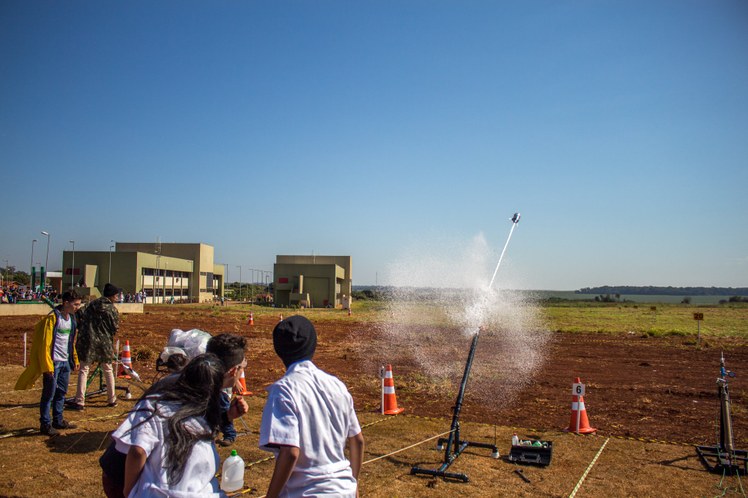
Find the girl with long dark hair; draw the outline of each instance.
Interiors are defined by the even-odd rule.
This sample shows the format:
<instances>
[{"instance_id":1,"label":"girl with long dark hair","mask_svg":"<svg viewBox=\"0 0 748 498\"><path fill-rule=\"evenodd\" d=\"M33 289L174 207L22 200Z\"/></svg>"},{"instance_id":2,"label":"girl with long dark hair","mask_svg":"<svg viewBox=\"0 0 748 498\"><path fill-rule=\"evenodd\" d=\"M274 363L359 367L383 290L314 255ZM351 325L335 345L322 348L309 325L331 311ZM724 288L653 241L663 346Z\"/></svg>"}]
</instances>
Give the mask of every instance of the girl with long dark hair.
<instances>
[{"instance_id":1,"label":"girl with long dark hair","mask_svg":"<svg viewBox=\"0 0 748 498\"><path fill-rule=\"evenodd\" d=\"M219 458L213 443L220 421L221 390L226 372L225 366L217 356L207 353L193 358L179 374L167 377L150 388L137 403L127 418L111 436L119 449L129 447L125 464L124 495L133 497L166 496L185 497L226 496L220 492L216 475L219 465Z\"/></svg>"}]
</instances>

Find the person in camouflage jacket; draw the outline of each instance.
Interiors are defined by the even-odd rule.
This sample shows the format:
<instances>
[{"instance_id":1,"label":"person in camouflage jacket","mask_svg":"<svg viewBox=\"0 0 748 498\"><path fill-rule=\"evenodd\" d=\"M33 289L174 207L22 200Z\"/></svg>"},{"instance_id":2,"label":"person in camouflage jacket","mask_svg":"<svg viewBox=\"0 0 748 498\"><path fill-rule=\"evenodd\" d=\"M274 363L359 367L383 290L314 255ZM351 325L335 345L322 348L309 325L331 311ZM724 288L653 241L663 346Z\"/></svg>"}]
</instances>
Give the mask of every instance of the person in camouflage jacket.
<instances>
[{"instance_id":1,"label":"person in camouflage jacket","mask_svg":"<svg viewBox=\"0 0 748 498\"><path fill-rule=\"evenodd\" d=\"M82 312L80 318L80 326L76 346L81 366L78 378L77 391L74 403L71 408L83 411L85 403L85 394L90 366L95 363L99 363L105 378L109 406L117 406L117 400L115 390L115 383L112 362L116 359L113 344L119 325L119 313L114 305L121 290L108 282L104 288L104 296L89 303Z\"/></svg>"}]
</instances>

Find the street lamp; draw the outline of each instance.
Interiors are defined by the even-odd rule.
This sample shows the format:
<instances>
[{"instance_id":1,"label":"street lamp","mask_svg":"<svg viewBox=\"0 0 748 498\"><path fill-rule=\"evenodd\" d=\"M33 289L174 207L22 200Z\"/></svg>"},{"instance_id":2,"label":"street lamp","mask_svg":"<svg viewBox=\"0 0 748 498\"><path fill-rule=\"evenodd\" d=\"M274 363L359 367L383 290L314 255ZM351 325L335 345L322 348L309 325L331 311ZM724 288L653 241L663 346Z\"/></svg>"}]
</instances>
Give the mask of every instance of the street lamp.
<instances>
[{"instance_id":1,"label":"street lamp","mask_svg":"<svg viewBox=\"0 0 748 498\"><path fill-rule=\"evenodd\" d=\"M112 257L112 250L114 249L114 245L110 245L109 250L109 264L108 279L108 283L111 283L111 277ZM110 242L114 242L112 239Z\"/></svg>"},{"instance_id":2,"label":"street lamp","mask_svg":"<svg viewBox=\"0 0 748 498\"><path fill-rule=\"evenodd\" d=\"M239 297L241 301L242 280L242 276L241 278L242 271L242 269L241 265L237 265L237 268L239 268L240 275L239 282Z\"/></svg>"},{"instance_id":3,"label":"street lamp","mask_svg":"<svg viewBox=\"0 0 748 498\"><path fill-rule=\"evenodd\" d=\"M45 282L41 283L43 284L43 288L46 288L46 276L48 271L48 260L50 241L50 234L46 231L41 231L41 234L47 237L47 245L45 263Z\"/></svg>"},{"instance_id":4,"label":"street lamp","mask_svg":"<svg viewBox=\"0 0 748 498\"><path fill-rule=\"evenodd\" d=\"M34 258L34 246L37 241L37 239L33 239L32 242L31 252L30 269L29 278L33 272L33 268L34 264L33 260Z\"/></svg>"},{"instance_id":5,"label":"street lamp","mask_svg":"<svg viewBox=\"0 0 748 498\"><path fill-rule=\"evenodd\" d=\"M74 268L75 264L74 260L75 254L75 241L73 240L68 241L72 244L72 254L71 275L71 290L74 286Z\"/></svg>"}]
</instances>

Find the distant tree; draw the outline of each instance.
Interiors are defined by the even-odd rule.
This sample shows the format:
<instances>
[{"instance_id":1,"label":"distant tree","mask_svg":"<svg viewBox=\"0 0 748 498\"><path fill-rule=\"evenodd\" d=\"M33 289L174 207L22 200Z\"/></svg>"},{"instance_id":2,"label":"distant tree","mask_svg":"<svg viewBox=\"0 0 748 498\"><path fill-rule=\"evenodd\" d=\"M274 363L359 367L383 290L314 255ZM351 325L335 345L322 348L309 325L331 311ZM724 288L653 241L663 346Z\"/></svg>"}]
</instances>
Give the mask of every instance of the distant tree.
<instances>
[{"instance_id":1,"label":"distant tree","mask_svg":"<svg viewBox=\"0 0 748 498\"><path fill-rule=\"evenodd\" d=\"M682 299L681 304L691 304L691 297L690 297L687 296Z\"/></svg>"}]
</instances>

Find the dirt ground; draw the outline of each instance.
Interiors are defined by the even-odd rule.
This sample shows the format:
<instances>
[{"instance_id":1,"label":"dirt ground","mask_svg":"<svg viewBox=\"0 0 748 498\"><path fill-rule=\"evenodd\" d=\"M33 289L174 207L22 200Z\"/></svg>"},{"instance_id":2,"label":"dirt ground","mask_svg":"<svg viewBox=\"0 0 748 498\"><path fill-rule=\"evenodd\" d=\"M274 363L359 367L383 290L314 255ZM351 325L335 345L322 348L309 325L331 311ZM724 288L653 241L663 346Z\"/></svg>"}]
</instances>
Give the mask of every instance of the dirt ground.
<instances>
[{"instance_id":1,"label":"dirt ground","mask_svg":"<svg viewBox=\"0 0 748 498\"><path fill-rule=\"evenodd\" d=\"M738 376L730 382L736 447L748 449L748 398L742 368L748 365L748 346L741 340L708 338L699 348L688 338L644 338L632 335L552 334L546 346L545 361L512 397L511 403L491 403L480 380L469 384L461 414L463 440L498 444L502 457L496 461L485 448L468 448L448 470L469 475L470 483L460 483L410 474L411 467L437 468L444 454L435 450L434 437L449 430L459 377L447 385L431 385L404 351L393 348L385 361L393 365L398 404L406 409L404 416L386 417L379 414L380 382L368 347L384 340L377 326L359 321L354 317L315 320L320 340L314 363L345 381L354 397L367 445L361 483L361 496L567 496L580 484L577 496L661 496L666 488L670 496L706 496L747 487L748 481L707 473L696 456L693 444L717 444L718 403L715 390L721 351ZM30 332L38 317L0 317L0 391L4 394L0 409L0 496L102 496L97 459L108 443L108 436L143 389L137 382L119 380L118 386L131 385L134 398L109 409L102 397L92 398L85 412L66 412L66 416L79 427L51 439L38 434L38 390L18 392L12 390L23 363L23 332ZM279 317L276 311L255 309L255 326L248 326L246 311L223 309L217 311L178 306L146 309L146 314L124 316L119 337L130 341L134 368L149 384L156 374L155 361L173 328L239 333L248 337L250 367L247 372L251 411L236 427L244 432L235 446L248 464L245 495L262 496L274 466L257 447L259 420L264 398L264 388L284 374L282 365L273 353L271 332ZM553 459L549 467L518 466L506 460L512 433L553 441ZM574 436L563 431L571 421L571 384L577 376L586 384L585 402L591 425L599 430L595 436ZM488 352L499 346L500 335L484 334L480 343ZM455 351L459 361L465 362L468 345ZM522 467L527 483L515 470ZM230 452L220 448L222 460ZM476 365L484 360L478 350ZM496 383L509 382L498 375Z\"/></svg>"}]
</instances>

